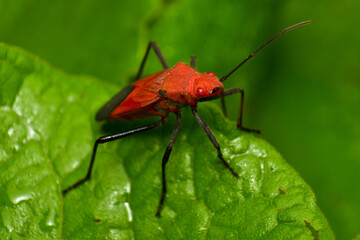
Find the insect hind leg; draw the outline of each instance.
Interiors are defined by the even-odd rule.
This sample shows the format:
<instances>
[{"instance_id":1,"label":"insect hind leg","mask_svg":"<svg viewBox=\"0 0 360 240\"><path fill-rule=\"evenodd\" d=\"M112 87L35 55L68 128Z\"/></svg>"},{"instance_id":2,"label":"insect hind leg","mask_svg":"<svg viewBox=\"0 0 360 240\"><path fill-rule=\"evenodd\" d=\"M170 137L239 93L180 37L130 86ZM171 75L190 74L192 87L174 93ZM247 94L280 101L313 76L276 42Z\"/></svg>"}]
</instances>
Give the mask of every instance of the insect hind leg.
<instances>
[{"instance_id":1,"label":"insect hind leg","mask_svg":"<svg viewBox=\"0 0 360 240\"><path fill-rule=\"evenodd\" d=\"M91 159L86 176L81 179L72 185L62 191L62 194L65 195L71 190L76 188L84 183L89 180L90 180L93 167L98 146L100 144L116 140L136 133L151 129L159 126L163 124L166 120L166 118L163 118L163 119L155 123L151 124L141 127L127 131L110 135L104 136L97 139L94 145Z\"/></svg>"}]
</instances>

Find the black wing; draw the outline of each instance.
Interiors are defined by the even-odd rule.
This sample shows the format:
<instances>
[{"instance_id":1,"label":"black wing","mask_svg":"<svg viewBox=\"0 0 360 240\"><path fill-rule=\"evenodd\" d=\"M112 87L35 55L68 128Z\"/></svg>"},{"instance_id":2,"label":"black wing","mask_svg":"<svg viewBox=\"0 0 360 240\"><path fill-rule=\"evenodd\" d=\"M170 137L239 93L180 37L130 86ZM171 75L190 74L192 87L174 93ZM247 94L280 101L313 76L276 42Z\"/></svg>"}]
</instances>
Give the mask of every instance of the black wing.
<instances>
[{"instance_id":1,"label":"black wing","mask_svg":"<svg viewBox=\"0 0 360 240\"><path fill-rule=\"evenodd\" d=\"M98 111L95 117L95 118L96 121L100 121L107 120L109 117L111 113L119 104L125 100L128 95L132 92L135 87L130 85L131 86L126 87L118 93L109 101Z\"/></svg>"}]
</instances>

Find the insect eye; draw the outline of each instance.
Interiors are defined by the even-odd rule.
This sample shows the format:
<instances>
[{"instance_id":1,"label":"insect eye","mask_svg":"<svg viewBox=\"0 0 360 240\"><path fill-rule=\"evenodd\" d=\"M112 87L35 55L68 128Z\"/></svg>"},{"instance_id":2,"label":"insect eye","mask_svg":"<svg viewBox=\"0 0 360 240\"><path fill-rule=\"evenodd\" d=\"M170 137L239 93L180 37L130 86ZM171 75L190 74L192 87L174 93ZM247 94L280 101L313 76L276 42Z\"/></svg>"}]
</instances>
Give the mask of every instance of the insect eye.
<instances>
[{"instance_id":1,"label":"insect eye","mask_svg":"<svg viewBox=\"0 0 360 240\"><path fill-rule=\"evenodd\" d=\"M215 87L212 91L211 89L211 94L216 93L219 89L220 91L220 87Z\"/></svg>"},{"instance_id":2,"label":"insect eye","mask_svg":"<svg viewBox=\"0 0 360 240\"><path fill-rule=\"evenodd\" d=\"M211 72L208 72L208 75L213 76L215 76L215 73Z\"/></svg>"},{"instance_id":3,"label":"insect eye","mask_svg":"<svg viewBox=\"0 0 360 240\"><path fill-rule=\"evenodd\" d=\"M199 88L196 90L196 94L199 96L204 96L205 95L205 91L201 88Z\"/></svg>"}]
</instances>

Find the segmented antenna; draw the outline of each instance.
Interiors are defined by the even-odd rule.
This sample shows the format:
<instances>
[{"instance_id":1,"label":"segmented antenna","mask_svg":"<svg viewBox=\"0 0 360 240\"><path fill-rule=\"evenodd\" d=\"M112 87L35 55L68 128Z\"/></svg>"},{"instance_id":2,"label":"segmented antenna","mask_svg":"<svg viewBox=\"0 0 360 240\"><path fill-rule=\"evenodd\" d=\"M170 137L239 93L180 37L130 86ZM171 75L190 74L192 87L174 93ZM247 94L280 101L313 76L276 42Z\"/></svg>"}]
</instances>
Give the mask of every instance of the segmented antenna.
<instances>
[{"instance_id":1,"label":"segmented antenna","mask_svg":"<svg viewBox=\"0 0 360 240\"><path fill-rule=\"evenodd\" d=\"M312 19L308 21L300 22L300 23L293 25L283 30L275 35L260 47L255 51L251 54L243 61L238 65L231 71L226 75L221 78L220 81L223 82L239 68L250 59L257 53L274 40L284 33L301 26L312 23Z\"/></svg>"}]
</instances>

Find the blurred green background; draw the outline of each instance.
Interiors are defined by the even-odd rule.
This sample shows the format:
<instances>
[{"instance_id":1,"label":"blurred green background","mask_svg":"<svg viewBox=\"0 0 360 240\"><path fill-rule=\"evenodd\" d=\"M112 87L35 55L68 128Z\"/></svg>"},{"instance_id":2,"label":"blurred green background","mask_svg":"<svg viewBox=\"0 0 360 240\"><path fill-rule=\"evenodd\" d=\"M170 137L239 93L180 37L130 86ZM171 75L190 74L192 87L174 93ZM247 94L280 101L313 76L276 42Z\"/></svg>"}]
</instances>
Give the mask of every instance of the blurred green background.
<instances>
[{"instance_id":1,"label":"blurred green background","mask_svg":"<svg viewBox=\"0 0 360 240\"><path fill-rule=\"evenodd\" d=\"M221 76L225 74L271 36L286 27L301 21L312 19L314 23L286 34L260 53L224 83L226 87L243 87L246 93L244 125L248 127L261 129L263 137L276 147L288 161L312 187L317 197L319 205L327 218L338 239L351 239L360 231L360 60L359 1L312 1L308 0L251 2L247 1L195 1L187 0L117 1L106 0L68 1L0 0L0 41L23 48L39 56L55 66L69 73L91 75L118 85L120 89L129 83L136 72L149 40L156 40L170 65L180 61L188 62L192 54L198 57L197 69L202 72L212 71ZM227 98L229 117L236 120L239 99L235 96ZM155 57L151 56L145 72L150 73L162 69Z\"/></svg>"}]
</instances>

